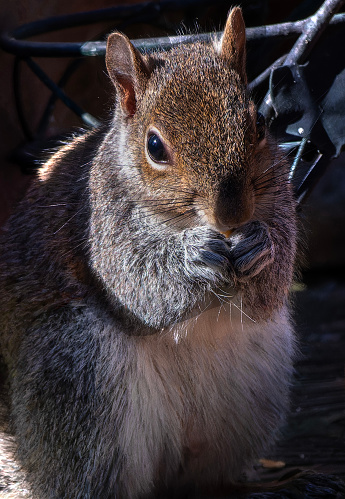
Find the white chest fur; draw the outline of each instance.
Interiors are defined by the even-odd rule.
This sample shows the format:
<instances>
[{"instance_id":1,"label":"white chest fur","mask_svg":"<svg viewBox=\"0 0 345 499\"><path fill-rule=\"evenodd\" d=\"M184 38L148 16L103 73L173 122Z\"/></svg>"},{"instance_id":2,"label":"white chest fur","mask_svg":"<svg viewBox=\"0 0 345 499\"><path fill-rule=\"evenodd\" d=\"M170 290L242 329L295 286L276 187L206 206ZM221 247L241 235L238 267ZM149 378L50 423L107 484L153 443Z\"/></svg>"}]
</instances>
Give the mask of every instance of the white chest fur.
<instances>
[{"instance_id":1,"label":"white chest fur","mask_svg":"<svg viewBox=\"0 0 345 499\"><path fill-rule=\"evenodd\" d=\"M180 474L200 483L221 480L230 481L236 479L243 468L259 455L271 440L281 422L287 403L288 382L292 368L293 336L284 309L276 320L261 324L257 324L236 306L225 305L220 308L212 308L158 336L137 337L132 339L131 350L132 365L128 387L128 411L122 427L120 445L126 458L123 473L131 487L127 492L129 497L134 498L150 490L153 483L170 480L180 469Z\"/></svg>"}]
</instances>

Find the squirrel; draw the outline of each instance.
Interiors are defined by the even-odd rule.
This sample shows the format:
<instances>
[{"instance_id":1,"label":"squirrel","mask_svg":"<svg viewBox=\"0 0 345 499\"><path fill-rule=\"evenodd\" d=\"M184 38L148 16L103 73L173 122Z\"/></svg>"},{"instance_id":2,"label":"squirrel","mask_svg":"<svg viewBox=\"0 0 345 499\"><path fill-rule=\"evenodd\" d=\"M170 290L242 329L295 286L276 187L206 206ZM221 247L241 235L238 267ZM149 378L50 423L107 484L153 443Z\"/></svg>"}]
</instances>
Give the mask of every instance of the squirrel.
<instances>
[{"instance_id":1,"label":"squirrel","mask_svg":"<svg viewBox=\"0 0 345 499\"><path fill-rule=\"evenodd\" d=\"M159 497L160 491L191 484L199 489L235 483L275 441L287 412L296 341L289 311L289 291L294 274L297 233L294 198L288 176L288 166L259 116L247 88L245 27L240 7L230 11L222 38L211 43L195 43L142 55L124 34L115 31L107 39L106 66L116 94L114 109L108 122L96 129L73 136L43 164L28 191L5 226L0 243L0 310L1 352L8 371L12 423L19 460L35 498L114 498L129 499Z\"/></svg>"}]
</instances>

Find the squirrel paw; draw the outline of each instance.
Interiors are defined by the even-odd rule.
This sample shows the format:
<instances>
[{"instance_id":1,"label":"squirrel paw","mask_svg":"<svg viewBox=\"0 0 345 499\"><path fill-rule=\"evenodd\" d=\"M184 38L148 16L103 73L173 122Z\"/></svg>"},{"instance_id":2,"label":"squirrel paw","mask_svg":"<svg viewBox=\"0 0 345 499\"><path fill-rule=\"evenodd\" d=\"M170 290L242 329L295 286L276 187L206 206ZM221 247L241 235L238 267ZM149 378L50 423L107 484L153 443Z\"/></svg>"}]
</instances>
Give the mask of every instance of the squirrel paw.
<instances>
[{"instance_id":1,"label":"squirrel paw","mask_svg":"<svg viewBox=\"0 0 345 499\"><path fill-rule=\"evenodd\" d=\"M270 234L268 226L262 222L253 222L242 228L244 230L234 235L229 239L232 243L231 252L231 261L237 277L239 281L245 281L257 275L268 265L274 261L274 246Z\"/></svg>"},{"instance_id":2,"label":"squirrel paw","mask_svg":"<svg viewBox=\"0 0 345 499\"><path fill-rule=\"evenodd\" d=\"M206 227L197 227L192 229L188 229L183 232L182 239L185 252L185 267L189 276L209 282L228 281L229 270L231 266L230 261L230 246L223 235L213 230Z\"/></svg>"}]
</instances>

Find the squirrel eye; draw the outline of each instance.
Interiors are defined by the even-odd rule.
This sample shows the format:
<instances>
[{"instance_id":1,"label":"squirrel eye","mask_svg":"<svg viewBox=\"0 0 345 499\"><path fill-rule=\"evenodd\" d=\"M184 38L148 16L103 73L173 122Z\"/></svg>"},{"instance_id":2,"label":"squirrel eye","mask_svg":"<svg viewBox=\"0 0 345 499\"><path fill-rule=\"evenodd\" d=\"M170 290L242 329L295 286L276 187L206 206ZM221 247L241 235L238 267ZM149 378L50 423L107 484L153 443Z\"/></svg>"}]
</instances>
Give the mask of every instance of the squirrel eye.
<instances>
[{"instance_id":1,"label":"squirrel eye","mask_svg":"<svg viewBox=\"0 0 345 499\"><path fill-rule=\"evenodd\" d=\"M257 134L257 138L258 142L260 142L264 139L265 135L265 117L259 111L257 114L256 128Z\"/></svg>"},{"instance_id":2,"label":"squirrel eye","mask_svg":"<svg viewBox=\"0 0 345 499\"><path fill-rule=\"evenodd\" d=\"M164 145L162 141L159 136L153 133L148 136L147 145L147 150L150 157L154 162L159 163L163 163L168 161L168 156Z\"/></svg>"}]
</instances>

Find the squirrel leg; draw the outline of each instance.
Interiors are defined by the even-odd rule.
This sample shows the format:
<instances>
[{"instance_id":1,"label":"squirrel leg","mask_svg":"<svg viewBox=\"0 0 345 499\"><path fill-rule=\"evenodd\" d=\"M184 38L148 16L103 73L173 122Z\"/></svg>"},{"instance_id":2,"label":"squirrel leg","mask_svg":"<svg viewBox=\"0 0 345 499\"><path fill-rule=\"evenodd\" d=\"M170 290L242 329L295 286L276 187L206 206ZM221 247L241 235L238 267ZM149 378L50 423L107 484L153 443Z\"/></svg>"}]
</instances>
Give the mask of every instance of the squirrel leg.
<instances>
[{"instance_id":1,"label":"squirrel leg","mask_svg":"<svg viewBox=\"0 0 345 499\"><path fill-rule=\"evenodd\" d=\"M117 477L120 468L121 456L113 433L123 413L112 414L110 409L115 403L111 396L116 400L116 407L125 408L124 393L118 387L123 386L124 366L127 359L121 344L121 334L107 331L104 324L87 306L71 307L48 311L37 318L34 325L28 330L20 349L18 361L12 376L12 416L18 444L18 453L20 461L27 473L28 481L33 487L33 495L40 497L58 497L62 499L74 499L82 497L88 499L115 497L118 491ZM114 389L104 390L104 383L109 387L109 381L103 378L110 373ZM102 363L102 357L108 355L114 357L109 359L107 370Z\"/></svg>"}]
</instances>

